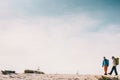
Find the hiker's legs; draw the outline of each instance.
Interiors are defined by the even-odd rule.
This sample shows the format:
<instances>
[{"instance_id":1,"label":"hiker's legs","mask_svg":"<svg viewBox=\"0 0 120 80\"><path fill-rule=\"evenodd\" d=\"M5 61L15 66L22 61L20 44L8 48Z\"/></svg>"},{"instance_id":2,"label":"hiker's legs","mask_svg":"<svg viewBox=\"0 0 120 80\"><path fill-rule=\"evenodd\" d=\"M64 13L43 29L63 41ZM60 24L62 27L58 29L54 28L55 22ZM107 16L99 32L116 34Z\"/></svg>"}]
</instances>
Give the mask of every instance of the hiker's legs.
<instances>
[{"instance_id":1,"label":"hiker's legs","mask_svg":"<svg viewBox=\"0 0 120 80\"><path fill-rule=\"evenodd\" d=\"M113 66L110 73L109 74L111 75L114 69L114 66Z\"/></svg>"},{"instance_id":2,"label":"hiker's legs","mask_svg":"<svg viewBox=\"0 0 120 80\"><path fill-rule=\"evenodd\" d=\"M105 71L104 75L107 75L107 66L104 66L104 73Z\"/></svg>"},{"instance_id":3,"label":"hiker's legs","mask_svg":"<svg viewBox=\"0 0 120 80\"><path fill-rule=\"evenodd\" d=\"M114 67L115 75L118 75L117 70L115 65Z\"/></svg>"}]
</instances>

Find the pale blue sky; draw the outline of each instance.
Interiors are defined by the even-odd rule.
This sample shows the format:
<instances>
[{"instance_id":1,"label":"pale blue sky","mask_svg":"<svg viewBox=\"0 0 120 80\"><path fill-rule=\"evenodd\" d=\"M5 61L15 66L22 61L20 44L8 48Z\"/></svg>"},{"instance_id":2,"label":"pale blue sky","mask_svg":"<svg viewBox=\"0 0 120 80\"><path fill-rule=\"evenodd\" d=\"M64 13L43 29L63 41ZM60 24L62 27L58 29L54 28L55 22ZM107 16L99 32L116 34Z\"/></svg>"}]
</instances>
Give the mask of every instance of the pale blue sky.
<instances>
[{"instance_id":1,"label":"pale blue sky","mask_svg":"<svg viewBox=\"0 0 120 80\"><path fill-rule=\"evenodd\" d=\"M47 73L70 73L74 74L77 70L81 74L102 74L103 70L101 66L102 58L104 55L110 59L112 55L120 57L119 53L120 43L120 15L119 17L120 11L120 0L1 0L0 3L0 69L12 69L21 72L27 68L31 69L35 69L39 66L41 69ZM112 65L111 63L109 70Z\"/></svg>"}]
</instances>

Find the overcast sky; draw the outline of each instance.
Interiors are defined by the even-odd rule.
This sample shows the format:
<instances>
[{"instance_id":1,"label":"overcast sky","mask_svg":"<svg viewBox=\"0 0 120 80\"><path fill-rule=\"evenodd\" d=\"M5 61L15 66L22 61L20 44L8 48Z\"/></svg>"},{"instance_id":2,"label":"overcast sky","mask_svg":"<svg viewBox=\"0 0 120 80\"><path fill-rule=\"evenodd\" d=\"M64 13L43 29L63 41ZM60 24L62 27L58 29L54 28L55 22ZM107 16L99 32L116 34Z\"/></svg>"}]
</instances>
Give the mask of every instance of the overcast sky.
<instances>
[{"instance_id":1,"label":"overcast sky","mask_svg":"<svg viewBox=\"0 0 120 80\"><path fill-rule=\"evenodd\" d=\"M40 69L46 73L68 73L75 74L77 71L80 74L103 74L103 69L101 66L104 55L111 61L111 56L120 57L120 0L0 0L0 69L3 70L7 69L8 70L15 70L18 72L23 72L24 69L36 69L39 65ZM120 68L118 65L118 70L120 73ZM109 72L112 64L110 63Z\"/></svg>"}]
</instances>

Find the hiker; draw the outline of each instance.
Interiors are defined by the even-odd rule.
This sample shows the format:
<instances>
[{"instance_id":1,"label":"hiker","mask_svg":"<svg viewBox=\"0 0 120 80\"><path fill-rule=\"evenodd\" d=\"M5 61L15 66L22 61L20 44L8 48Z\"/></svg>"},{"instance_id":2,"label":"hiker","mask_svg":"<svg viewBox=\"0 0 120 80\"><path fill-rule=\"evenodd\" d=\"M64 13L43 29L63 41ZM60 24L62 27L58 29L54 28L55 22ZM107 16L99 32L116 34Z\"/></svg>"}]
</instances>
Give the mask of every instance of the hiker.
<instances>
[{"instance_id":1,"label":"hiker","mask_svg":"<svg viewBox=\"0 0 120 80\"><path fill-rule=\"evenodd\" d=\"M107 57L103 57L102 67L104 67L104 75L107 75L107 72L109 64L109 60L107 59L105 58Z\"/></svg>"},{"instance_id":2,"label":"hiker","mask_svg":"<svg viewBox=\"0 0 120 80\"><path fill-rule=\"evenodd\" d=\"M113 55L112 58L113 62L113 66L110 73L109 72L110 76L114 70L116 76L117 75L118 75L116 66L118 65L116 61L116 59Z\"/></svg>"}]
</instances>

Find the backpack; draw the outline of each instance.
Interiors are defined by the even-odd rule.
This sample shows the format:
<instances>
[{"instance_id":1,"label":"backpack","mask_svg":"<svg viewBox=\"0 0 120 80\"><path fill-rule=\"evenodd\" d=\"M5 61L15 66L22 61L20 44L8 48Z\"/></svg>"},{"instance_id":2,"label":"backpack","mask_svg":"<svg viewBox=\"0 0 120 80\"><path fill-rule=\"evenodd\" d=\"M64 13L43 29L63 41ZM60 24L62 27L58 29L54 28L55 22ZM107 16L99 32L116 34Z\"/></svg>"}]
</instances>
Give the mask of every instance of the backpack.
<instances>
[{"instance_id":1,"label":"backpack","mask_svg":"<svg viewBox=\"0 0 120 80\"><path fill-rule=\"evenodd\" d=\"M116 65L119 65L119 58L117 56L116 61Z\"/></svg>"}]
</instances>

